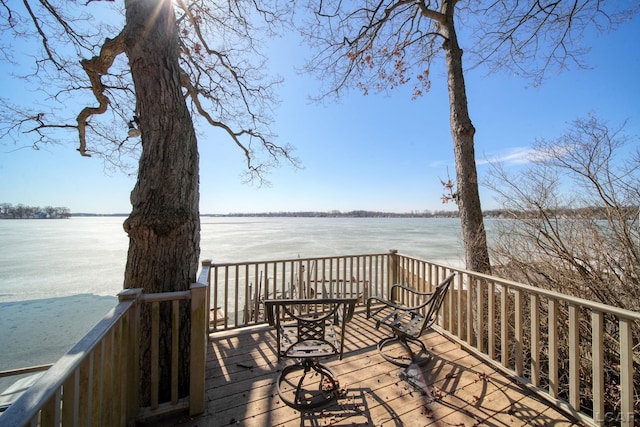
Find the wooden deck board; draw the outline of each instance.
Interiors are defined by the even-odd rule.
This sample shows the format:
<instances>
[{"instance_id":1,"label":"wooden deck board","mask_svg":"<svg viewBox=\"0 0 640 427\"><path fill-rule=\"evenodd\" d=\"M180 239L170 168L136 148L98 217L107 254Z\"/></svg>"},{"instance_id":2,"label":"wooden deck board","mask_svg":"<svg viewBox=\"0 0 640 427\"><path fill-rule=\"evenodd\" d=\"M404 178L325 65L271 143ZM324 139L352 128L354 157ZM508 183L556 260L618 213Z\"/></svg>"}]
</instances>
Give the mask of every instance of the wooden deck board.
<instances>
[{"instance_id":1,"label":"wooden deck board","mask_svg":"<svg viewBox=\"0 0 640 427\"><path fill-rule=\"evenodd\" d=\"M559 411L547 405L490 366L485 364L435 332L424 334L423 339L432 356L422 367L412 366L408 372L411 382L403 378L403 369L384 360L377 352L376 343L387 331L378 330L361 314L357 314L348 327L343 361L334 357L324 362L336 373L344 392L337 401L314 413L301 413L283 404L276 392L275 383L279 372L290 360L277 361L275 332L266 327L210 335L206 377L206 412L191 419L185 417L166 421L172 425L196 427L237 425L242 426L397 426L484 426L543 425L566 426L577 425Z\"/></svg>"}]
</instances>

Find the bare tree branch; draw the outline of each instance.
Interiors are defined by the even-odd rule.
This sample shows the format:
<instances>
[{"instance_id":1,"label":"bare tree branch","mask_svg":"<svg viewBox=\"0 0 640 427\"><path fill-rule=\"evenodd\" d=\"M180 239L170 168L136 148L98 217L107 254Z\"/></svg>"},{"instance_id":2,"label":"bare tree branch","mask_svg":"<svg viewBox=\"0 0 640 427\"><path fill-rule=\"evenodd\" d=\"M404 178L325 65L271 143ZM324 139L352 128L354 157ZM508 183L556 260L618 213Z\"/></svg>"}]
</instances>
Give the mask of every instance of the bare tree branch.
<instances>
[{"instance_id":1,"label":"bare tree branch","mask_svg":"<svg viewBox=\"0 0 640 427\"><path fill-rule=\"evenodd\" d=\"M35 70L30 75L21 77L26 84L39 85L33 89L42 95L40 102L48 107L34 111L33 105L12 106L20 115L4 114L0 127L5 141L23 142L31 135L34 147L63 140L54 130L72 130L81 156L100 156L113 167L122 162L122 168L128 168L126 159L137 160L140 139L126 137L127 124L137 112L134 88L123 46L123 29L104 31L106 27L89 14L93 9L105 10L111 0L88 0L82 3L47 0L24 0L17 4L0 0L1 30L20 38L40 41L41 52L30 53L29 60L35 59ZM266 79L265 57L259 53L259 36L269 35L281 24L284 10L275 0L268 3L245 0L220 4L202 0L176 0L181 65L186 76L185 95L191 99L194 117L201 115L209 125L230 130L229 135L247 157L248 176L264 185L267 171L278 163L277 158L285 159L295 167L300 166L289 145L275 145L269 128L276 99L275 90L281 79ZM8 43L0 42L0 50L7 59L12 59ZM86 92L97 101L97 105L86 104ZM41 111L47 112L38 123L33 120ZM263 20L263 26L256 26L256 17ZM75 108L74 116L66 115ZM23 117L22 121L16 123L16 117ZM16 59L16 66L24 65Z\"/></svg>"},{"instance_id":2,"label":"bare tree branch","mask_svg":"<svg viewBox=\"0 0 640 427\"><path fill-rule=\"evenodd\" d=\"M615 29L618 25L628 20L640 10L640 5L611 5L595 0L577 0L565 1L554 0L518 3L498 1L477 9L473 12L484 19L474 28L475 40L468 50L475 58L475 66L485 64L491 72L507 69L532 80L534 85L539 85L550 74L562 71L573 67L587 68L584 58L589 49L580 43L585 34L592 29L601 32Z\"/></svg>"},{"instance_id":3,"label":"bare tree branch","mask_svg":"<svg viewBox=\"0 0 640 427\"><path fill-rule=\"evenodd\" d=\"M339 2L323 1L314 4L313 14L325 20L316 20L301 27L301 31L318 53L308 60L307 70L316 73L325 84L319 99L329 95L338 96L341 90L356 86L366 95L370 90L383 91L413 82L413 97L419 96L430 89L429 64L440 51L438 41L445 41L437 26L445 19L443 14L429 7L429 3L401 0L380 0L370 7L356 7L346 12Z\"/></svg>"},{"instance_id":4,"label":"bare tree branch","mask_svg":"<svg viewBox=\"0 0 640 427\"><path fill-rule=\"evenodd\" d=\"M87 75L91 84L91 89L99 105L98 107L86 107L79 113L77 118L79 141L79 146L78 150L82 156L91 156L87 153L86 140L86 127L91 116L105 113L109 104L109 99L105 94L106 89L101 80L101 76L107 74L116 57L124 52L123 34L121 33L113 39L106 39L103 45L99 56L86 60L82 60L81 64Z\"/></svg>"}]
</instances>

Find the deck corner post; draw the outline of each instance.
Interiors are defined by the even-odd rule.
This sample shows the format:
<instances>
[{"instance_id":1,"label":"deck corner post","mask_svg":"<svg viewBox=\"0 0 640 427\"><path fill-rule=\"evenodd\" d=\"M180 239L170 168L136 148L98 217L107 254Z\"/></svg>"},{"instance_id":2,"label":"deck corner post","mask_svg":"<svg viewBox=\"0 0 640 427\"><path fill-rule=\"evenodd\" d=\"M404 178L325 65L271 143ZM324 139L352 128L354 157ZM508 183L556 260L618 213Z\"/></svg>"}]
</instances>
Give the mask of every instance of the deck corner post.
<instances>
[{"instance_id":1,"label":"deck corner post","mask_svg":"<svg viewBox=\"0 0 640 427\"><path fill-rule=\"evenodd\" d=\"M125 416L127 422L131 422L136 419L139 409L139 378L140 374L139 353L140 319L139 300L143 292L141 288L134 289L124 289L118 295L119 302L134 301L129 315L125 317L125 321L129 323L124 326L126 337L123 342L126 347L122 353L127 355L126 366L122 369L126 374L125 394L127 395L126 401Z\"/></svg>"},{"instance_id":2,"label":"deck corner post","mask_svg":"<svg viewBox=\"0 0 640 427\"><path fill-rule=\"evenodd\" d=\"M211 270L213 266L213 263L211 259L206 259L201 262L202 268L200 274L198 278L198 283L206 286L206 295L205 299L206 303L206 320L208 326L210 321L211 307L210 301L211 285Z\"/></svg>"},{"instance_id":3,"label":"deck corner post","mask_svg":"<svg viewBox=\"0 0 640 427\"><path fill-rule=\"evenodd\" d=\"M190 373L189 412L191 416L204 412L205 402L205 383L206 361L206 344L208 333L208 314L206 298L207 292L207 285L199 283L195 283L191 285L191 350Z\"/></svg>"},{"instance_id":4,"label":"deck corner post","mask_svg":"<svg viewBox=\"0 0 640 427\"><path fill-rule=\"evenodd\" d=\"M211 259L207 259L202 261L201 265L201 269L197 282L201 284L209 285L211 281L211 270L213 266L212 260Z\"/></svg>"}]
</instances>

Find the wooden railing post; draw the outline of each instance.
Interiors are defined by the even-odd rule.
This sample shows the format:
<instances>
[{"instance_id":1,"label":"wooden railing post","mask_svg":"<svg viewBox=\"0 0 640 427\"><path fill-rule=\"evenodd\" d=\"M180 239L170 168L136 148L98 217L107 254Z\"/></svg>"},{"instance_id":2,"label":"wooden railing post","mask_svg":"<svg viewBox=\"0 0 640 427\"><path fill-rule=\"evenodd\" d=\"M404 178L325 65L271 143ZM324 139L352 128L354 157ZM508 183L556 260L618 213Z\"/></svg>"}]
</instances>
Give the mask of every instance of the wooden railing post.
<instances>
[{"instance_id":1,"label":"wooden railing post","mask_svg":"<svg viewBox=\"0 0 640 427\"><path fill-rule=\"evenodd\" d=\"M206 318L207 326L210 322L211 306L210 300L211 290L211 275L212 259L206 259L201 262L201 269L200 274L198 278L198 283L206 285L206 300L205 298L206 306Z\"/></svg>"},{"instance_id":2,"label":"wooden railing post","mask_svg":"<svg viewBox=\"0 0 640 427\"><path fill-rule=\"evenodd\" d=\"M195 415L204 412L205 398L206 345L208 333L208 322L206 297L207 293L207 285L199 283L191 284L191 341L190 382L190 387L189 410L190 415Z\"/></svg>"},{"instance_id":3,"label":"wooden railing post","mask_svg":"<svg viewBox=\"0 0 640 427\"><path fill-rule=\"evenodd\" d=\"M134 420L137 416L139 408L139 379L140 375L139 354L139 335L140 337L139 306L138 300L142 293L142 289L125 289L118 294L119 301L122 302L132 300L136 302L130 311L124 318L123 332L124 336L122 342L127 347L123 350L125 365L122 369L125 374L124 380L126 383L121 386L127 398L122 401L126 402L127 408L122 408L126 415L127 423Z\"/></svg>"}]
</instances>

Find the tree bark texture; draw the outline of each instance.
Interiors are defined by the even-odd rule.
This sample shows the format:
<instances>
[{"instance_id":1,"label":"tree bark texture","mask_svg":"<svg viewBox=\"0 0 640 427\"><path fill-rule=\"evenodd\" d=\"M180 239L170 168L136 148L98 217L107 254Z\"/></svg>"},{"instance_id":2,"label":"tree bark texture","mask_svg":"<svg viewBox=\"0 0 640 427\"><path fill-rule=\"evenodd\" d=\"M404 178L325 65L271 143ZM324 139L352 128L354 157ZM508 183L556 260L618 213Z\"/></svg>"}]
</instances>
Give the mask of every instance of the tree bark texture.
<instances>
[{"instance_id":1,"label":"tree bark texture","mask_svg":"<svg viewBox=\"0 0 640 427\"><path fill-rule=\"evenodd\" d=\"M450 103L450 125L452 134L456 167L457 187L456 200L460 214L465 253L466 268L470 270L485 273L490 273L490 264L485 231L478 187L478 180L475 160L474 141L475 129L469 116L462 62L463 51L458 44L454 23L455 1L445 1L442 10L445 16L445 21L441 26L441 30L446 39L443 47L445 52L448 78L448 88Z\"/></svg>"},{"instance_id":2,"label":"tree bark texture","mask_svg":"<svg viewBox=\"0 0 640 427\"><path fill-rule=\"evenodd\" d=\"M199 207L199 179L197 142L192 120L181 91L178 55L178 42L174 10L171 1L145 0L126 0L125 50L129 60L138 103L134 114L138 115L142 141L142 148L137 182L131 194L132 213L123 225L130 238L124 288L142 288L145 293L180 291L187 290L196 279L198 265L200 232ZM170 400L171 356L171 303L162 303L160 310L160 346L159 350L160 402ZM144 406L150 403L150 308L143 304L141 315L141 390L140 403ZM189 373L190 313L186 302L180 307L180 347L179 388L181 397L188 393Z\"/></svg>"}]
</instances>

